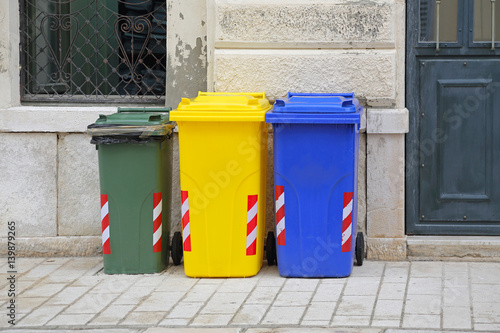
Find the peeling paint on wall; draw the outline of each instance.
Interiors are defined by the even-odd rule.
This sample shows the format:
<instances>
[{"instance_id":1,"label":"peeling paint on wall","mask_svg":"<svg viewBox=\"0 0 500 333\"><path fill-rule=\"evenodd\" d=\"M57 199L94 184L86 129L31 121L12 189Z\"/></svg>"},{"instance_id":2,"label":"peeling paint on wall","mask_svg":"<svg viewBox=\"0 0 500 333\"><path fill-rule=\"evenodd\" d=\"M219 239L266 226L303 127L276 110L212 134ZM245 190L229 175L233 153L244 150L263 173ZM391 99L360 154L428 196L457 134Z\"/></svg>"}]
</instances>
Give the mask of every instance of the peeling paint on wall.
<instances>
[{"instance_id":1,"label":"peeling paint on wall","mask_svg":"<svg viewBox=\"0 0 500 333\"><path fill-rule=\"evenodd\" d=\"M182 97L190 97L195 95L198 91L207 89L207 50L206 5L205 0L168 0L168 20L167 32L168 36L167 47L167 81L166 102L168 106L176 107Z\"/></svg>"}]
</instances>

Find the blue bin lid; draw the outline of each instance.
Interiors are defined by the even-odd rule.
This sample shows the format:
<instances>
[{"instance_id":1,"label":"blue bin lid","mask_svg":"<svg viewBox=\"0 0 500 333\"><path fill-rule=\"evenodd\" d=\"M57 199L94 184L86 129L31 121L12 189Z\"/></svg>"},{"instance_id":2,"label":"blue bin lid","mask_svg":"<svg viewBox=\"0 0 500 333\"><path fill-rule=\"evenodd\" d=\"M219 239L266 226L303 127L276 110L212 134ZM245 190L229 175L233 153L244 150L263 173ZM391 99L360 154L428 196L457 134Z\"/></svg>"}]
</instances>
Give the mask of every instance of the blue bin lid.
<instances>
[{"instance_id":1,"label":"blue bin lid","mask_svg":"<svg viewBox=\"0 0 500 333\"><path fill-rule=\"evenodd\" d=\"M274 105L273 112L280 113L354 113L361 108L358 99L354 98L354 93L345 93L341 94L331 93L293 93L289 92L287 98L276 100Z\"/></svg>"}]
</instances>

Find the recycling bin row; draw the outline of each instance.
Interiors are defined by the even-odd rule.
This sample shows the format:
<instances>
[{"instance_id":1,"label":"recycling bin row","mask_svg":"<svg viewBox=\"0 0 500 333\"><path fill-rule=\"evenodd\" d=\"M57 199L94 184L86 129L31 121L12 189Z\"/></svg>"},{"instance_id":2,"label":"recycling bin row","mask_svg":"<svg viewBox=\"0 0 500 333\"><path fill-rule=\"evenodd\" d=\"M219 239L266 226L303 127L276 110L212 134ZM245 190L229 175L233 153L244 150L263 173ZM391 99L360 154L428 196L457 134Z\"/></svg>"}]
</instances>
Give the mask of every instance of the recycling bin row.
<instances>
[{"instance_id":1,"label":"recycling bin row","mask_svg":"<svg viewBox=\"0 0 500 333\"><path fill-rule=\"evenodd\" d=\"M290 93L272 106L263 93L210 93L200 92L196 98L183 98L175 111L165 108L119 108L117 114L103 115L87 129L98 152L101 195L101 213L104 271L108 274L132 274L160 272L166 267L171 255L174 264L180 264L183 257L185 274L191 277L249 277L257 274L261 267L265 251L269 265L277 262L280 275L287 277L345 277L351 274L355 256L358 266L362 264L364 249L362 234L356 233L358 147L360 119L363 109L353 94L304 94ZM181 210L182 232L175 232L170 245L170 227L172 180L172 133L176 123L178 128L181 207L173 207ZM275 228L265 239L266 182L268 122L273 125Z\"/></svg>"}]
</instances>

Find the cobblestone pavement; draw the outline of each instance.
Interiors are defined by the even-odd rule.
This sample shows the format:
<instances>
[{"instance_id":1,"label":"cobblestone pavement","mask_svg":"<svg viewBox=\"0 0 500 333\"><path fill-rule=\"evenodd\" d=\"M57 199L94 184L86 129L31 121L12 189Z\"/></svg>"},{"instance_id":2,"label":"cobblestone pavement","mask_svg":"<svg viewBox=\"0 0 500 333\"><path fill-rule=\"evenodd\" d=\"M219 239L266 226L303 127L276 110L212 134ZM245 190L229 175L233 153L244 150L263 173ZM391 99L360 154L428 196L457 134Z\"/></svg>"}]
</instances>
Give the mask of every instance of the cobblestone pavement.
<instances>
[{"instance_id":1,"label":"cobblestone pavement","mask_svg":"<svg viewBox=\"0 0 500 333\"><path fill-rule=\"evenodd\" d=\"M2 293L0 297L2 312L0 329L21 332L71 331L124 333L129 332L192 332L251 333L276 332L385 332L390 333L432 331L500 331L500 262L366 262L360 267L354 267L351 277L339 279L289 279L280 277L276 268L265 265L256 277L242 279L196 279L185 277L182 266L171 266L161 274L143 275L104 275L102 258L18 258L15 286L16 326L8 324L8 292L11 287L6 259L0 265Z\"/></svg>"}]
</instances>

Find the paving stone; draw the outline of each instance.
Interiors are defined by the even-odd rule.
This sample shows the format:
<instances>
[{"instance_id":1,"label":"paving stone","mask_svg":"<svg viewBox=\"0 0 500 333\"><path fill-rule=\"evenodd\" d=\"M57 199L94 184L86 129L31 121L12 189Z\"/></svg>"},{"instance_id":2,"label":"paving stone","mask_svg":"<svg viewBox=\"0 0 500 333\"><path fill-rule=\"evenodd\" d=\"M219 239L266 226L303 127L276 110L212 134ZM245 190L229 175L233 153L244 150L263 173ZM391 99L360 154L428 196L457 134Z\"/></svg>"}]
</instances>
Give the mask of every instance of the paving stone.
<instances>
[{"instance_id":1,"label":"paving stone","mask_svg":"<svg viewBox=\"0 0 500 333\"><path fill-rule=\"evenodd\" d=\"M377 319L373 318L371 323L371 327L400 327L400 320L398 319Z\"/></svg>"},{"instance_id":2,"label":"paving stone","mask_svg":"<svg viewBox=\"0 0 500 333\"><path fill-rule=\"evenodd\" d=\"M387 283L383 282L381 286L380 291L379 289L378 299L388 299L386 300L394 299L398 300L399 299L403 300L405 296L406 284L398 283Z\"/></svg>"},{"instance_id":3,"label":"paving stone","mask_svg":"<svg viewBox=\"0 0 500 333\"><path fill-rule=\"evenodd\" d=\"M305 292L293 291L295 292L289 291L287 292L281 291L276 298L272 306L305 306L309 304L313 295L313 291L303 291Z\"/></svg>"},{"instance_id":4,"label":"paving stone","mask_svg":"<svg viewBox=\"0 0 500 333\"><path fill-rule=\"evenodd\" d=\"M162 281L155 290L161 292L177 292L182 291L186 292L190 290L199 280L183 277L182 278L176 277L168 277Z\"/></svg>"},{"instance_id":5,"label":"paving stone","mask_svg":"<svg viewBox=\"0 0 500 333\"><path fill-rule=\"evenodd\" d=\"M497 298L496 302L492 301L488 302L474 302L473 305L473 313L474 319L475 321L481 318L500 318L500 310L499 301Z\"/></svg>"},{"instance_id":6,"label":"paving stone","mask_svg":"<svg viewBox=\"0 0 500 333\"><path fill-rule=\"evenodd\" d=\"M167 318L182 318L189 319L195 316L202 307L203 307L204 303L200 302L196 303L180 302L174 307L168 315Z\"/></svg>"},{"instance_id":7,"label":"paving stone","mask_svg":"<svg viewBox=\"0 0 500 333\"><path fill-rule=\"evenodd\" d=\"M71 287L67 287L60 292L59 293L48 300L47 304L54 305L68 305L72 303L77 299L87 292L90 288L91 287L84 287L82 286L78 287L69 286Z\"/></svg>"},{"instance_id":8,"label":"paving stone","mask_svg":"<svg viewBox=\"0 0 500 333\"><path fill-rule=\"evenodd\" d=\"M410 277L407 293L409 295L432 295L441 294L442 288L442 278L430 278Z\"/></svg>"},{"instance_id":9,"label":"paving stone","mask_svg":"<svg viewBox=\"0 0 500 333\"><path fill-rule=\"evenodd\" d=\"M16 285L17 295L22 295L23 292L36 285L39 282L36 280L23 280L22 276L16 280Z\"/></svg>"},{"instance_id":10,"label":"paving stone","mask_svg":"<svg viewBox=\"0 0 500 333\"><path fill-rule=\"evenodd\" d=\"M458 306L456 305L465 306L470 306L470 301L469 288L446 287L444 288L443 303L444 306Z\"/></svg>"},{"instance_id":11,"label":"paving stone","mask_svg":"<svg viewBox=\"0 0 500 333\"><path fill-rule=\"evenodd\" d=\"M232 314L201 314L196 317L195 318L191 324L193 326L216 326L227 325L230 321L233 316Z\"/></svg>"},{"instance_id":12,"label":"paving stone","mask_svg":"<svg viewBox=\"0 0 500 333\"><path fill-rule=\"evenodd\" d=\"M280 290L280 287L273 287L257 286L252 292L249 296L245 302L245 304L271 304Z\"/></svg>"},{"instance_id":13,"label":"paving stone","mask_svg":"<svg viewBox=\"0 0 500 333\"><path fill-rule=\"evenodd\" d=\"M259 279L246 278L244 279L229 279L223 282L221 286L219 287L218 292L243 292L250 293L257 283Z\"/></svg>"},{"instance_id":14,"label":"paving stone","mask_svg":"<svg viewBox=\"0 0 500 333\"><path fill-rule=\"evenodd\" d=\"M474 325L474 329L477 331L482 331L499 332L500 330L500 323L475 323Z\"/></svg>"},{"instance_id":15,"label":"paving stone","mask_svg":"<svg viewBox=\"0 0 500 333\"><path fill-rule=\"evenodd\" d=\"M92 313L97 314L115 299L119 295L115 294L86 294L83 296L67 309L66 308L65 313L70 314L81 314Z\"/></svg>"},{"instance_id":16,"label":"paving stone","mask_svg":"<svg viewBox=\"0 0 500 333\"><path fill-rule=\"evenodd\" d=\"M239 325L257 325L261 321L270 305L264 304L244 304L236 314L232 320L230 324Z\"/></svg>"},{"instance_id":17,"label":"paving stone","mask_svg":"<svg viewBox=\"0 0 500 333\"><path fill-rule=\"evenodd\" d=\"M440 262L417 262L413 261L415 262L411 262L411 277L436 277L441 278L443 273L443 264Z\"/></svg>"},{"instance_id":18,"label":"paving stone","mask_svg":"<svg viewBox=\"0 0 500 333\"><path fill-rule=\"evenodd\" d=\"M134 285L134 287L146 287L150 289L150 290L154 290L168 278L168 275L152 274L153 275L142 276Z\"/></svg>"},{"instance_id":19,"label":"paving stone","mask_svg":"<svg viewBox=\"0 0 500 333\"><path fill-rule=\"evenodd\" d=\"M185 294L184 290L179 292L154 292L139 305L134 311L140 312L161 311L166 312L173 308Z\"/></svg>"},{"instance_id":20,"label":"paving stone","mask_svg":"<svg viewBox=\"0 0 500 333\"><path fill-rule=\"evenodd\" d=\"M40 283L42 284L38 284L32 288L31 288L23 293L23 297L50 297L56 294L60 291L65 287L66 287L66 284L60 284L62 283L57 284L51 283Z\"/></svg>"},{"instance_id":21,"label":"paving stone","mask_svg":"<svg viewBox=\"0 0 500 333\"><path fill-rule=\"evenodd\" d=\"M199 282L199 283L195 285L192 289L190 289L183 300L185 302L204 302L208 300L215 292L219 286L218 284L203 284Z\"/></svg>"},{"instance_id":22,"label":"paving stone","mask_svg":"<svg viewBox=\"0 0 500 333\"><path fill-rule=\"evenodd\" d=\"M324 283L322 281L316 291L312 300L314 302L337 302L343 289L344 285L342 284L338 284Z\"/></svg>"},{"instance_id":23,"label":"paving stone","mask_svg":"<svg viewBox=\"0 0 500 333\"><path fill-rule=\"evenodd\" d=\"M305 311L306 307L302 306L303 307L278 307L272 306L269 310L262 322L262 324L271 324L290 325L294 325L299 324L300 319Z\"/></svg>"},{"instance_id":24,"label":"paving stone","mask_svg":"<svg viewBox=\"0 0 500 333\"><path fill-rule=\"evenodd\" d=\"M184 328L181 330L178 328L149 328L143 333L240 333L242 330L239 328Z\"/></svg>"},{"instance_id":25,"label":"paving stone","mask_svg":"<svg viewBox=\"0 0 500 333\"><path fill-rule=\"evenodd\" d=\"M137 279L135 275L114 275L108 277L104 280L98 283L89 293L107 293L120 294L122 293L132 286Z\"/></svg>"},{"instance_id":26,"label":"paving stone","mask_svg":"<svg viewBox=\"0 0 500 333\"><path fill-rule=\"evenodd\" d=\"M191 320L191 318L187 319L188 318L166 318L160 322L159 325L162 326L188 326L188 325ZM184 330L186 330L185 327Z\"/></svg>"},{"instance_id":27,"label":"paving stone","mask_svg":"<svg viewBox=\"0 0 500 333\"><path fill-rule=\"evenodd\" d=\"M117 325L120 320L124 319L127 315L136 305L110 305L87 325Z\"/></svg>"},{"instance_id":28,"label":"paving stone","mask_svg":"<svg viewBox=\"0 0 500 333\"><path fill-rule=\"evenodd\" d=\"M392 263L386 263L386 265L383 280L384 283L406 283L408 277L410 264L407 262L398 262Z\"/></svg>"},{"instance_id":29,"label":"paving stone","mask_svg":"<svg viewBox=\"0 0 500 333\"><path fill-rule=\"evenodd\" d=\"M334 328L329 328L311 327L306 329L308 333L357 333L382 333L384 330L377 328L350 327ZM244 332L246 333L302 333L305 331L304 327L288 327L284 328L250 328Z\"/></svg>"},{"instance_id":30,"label":"paving stone","mask_svg":"<svg viewBox=\"0 0 500 333\"><path fill-rule=\"evenodd\" d=\"M471 312L470 307L443 307L443 328L448 329L471 329L472 325Z\"/></svg>"},{"instance_id":31,"label":"paving stone","mask_svg":"<svg viewBox=\"0 0 500 333\"><path fill-rule=\"evenodd\" d=\"M354 316L349 316L335 315L332 321L331 326L369 326L370 322L370 316L360 316L362 315Z\"/></svg>"},{"instance_id":32,"label":"paving stone","mask_svg":"<svg viewBox=\"0 0 500 333\"><path fill-rule=\"evenodd\" d=\"M151 326L156 325L166 316L166 312L159 311L139 312L132 312L128 314L125 318L119 325L144 325Z\"/></svg>"},{"instance_id":33,"label":"paving stone","mask_svg":"<svg viewBox=\"0 0 500 333\"><path fill-rule=\"evenodd\" d=\"M46 301L46 298L40 297L27 297L21 296L16 298L16 312L19 313L29 313L42 304Z\"/></svg>"},{"instance_id":34,"label":"paving stone","mask_svg":"<svg viewBox=\"0 0 500 333\"><path fill-rule=\"evenodd\" d=\"M66 314L62 313L64 314L60 314L54 318L45 325L50 326L75 326L79 325L83 326L84 325L92 319L95 315L96 314Z\"/></svg>"},{"instance_id":35,"label":"paving stone","mask_svg":"<svg viewBox=\"0 0 500 333\"><path fill-rule=\"evenodd\" d=\"M306 321L325 321L329 322L332 317L336 307L336 302L312 302L307 309L305 316L304 315L302 325Z\"/></svg>"},{"instance_id":36,"label":"paving stone","mask_svg":"<svg viewBox=\"0 0 500 333\"><path fill-rule=\"evenodd\" d=\"M380 282L380 278L366 277L350 277L347 282L346 286L344 290L344 295L353 296L362 296L375 295L377 294Z\"/></svg>"},{"instance_id":37,"label":"paving stone","mask_svg":"<svg viewBox=\"0 0 500 333\"><path fill-rule=\"evenodd\" d=\"M319 279L303 279L289 278L291 279L287 279L285 284L282 289L283 292L306 291L314 291L319 283Z\"/></svg>"},{"instance_id":38,"label":"paving stone","mask_svg":"<svg viewBox=\"0 0 500 333\"><path fill-rule=\"evenodd\" d=\"M480 284L484 283L487 284L491 284L498 283L498 278L500 275L500 263L477 263L471 262L473 263L469 263L470 269L471 282L474 284Z\"/></svg>"},{"instance_id":39,"label":"paving stone","mask_svg":"<svg viewBox=\"0 0 500 333\"><path fill-rule=\"evenodd\" d=\"M215 285L220 286L223 282L227 280L226 278L208 278L204 279L199 279L198 283L196 284L203 285Z\"/></svg>"},{"instance_id":40,"label":"paving stone","mask_svg":"<svg viewBox=\"0 0 500 333\"><path fill-rule=\"evenodd\" d=\"M43 258L32 258L22 257L20 258L16 258L16 267L18 274L22 274L23 276L33 268L38 266L47 259Z\"/></svg>"},{"instance_id":41,"label":"paving stone","mask_svg":"<svg viewBox=\"0 0 500 333\"><path fill-rule=\"evenodd\" d=\"M64 306L48 306L44 307L41 307L28 314L22 319L18 322L17 327L35 326L41 326L45 324L58 314L58 313L64 309Z\"/></svg>"},{"instance_id":42,"label":"paving stone","mask_svg":"<svg viewBox=\"0 0 500 333\"><path fill-rule=\"evenodd\" d=\"M440 323L441 319L440 315L426 315L418 314L420 315L410 314L405 314L403 318L403 322L402 327L405 328L419 328L423 329L430 328L440 328Z\"/></svg>"},{"instance_id":43,"label":"paving stone","mask_svg":"<svg viewBox=\"0 0 500 333\"><path fill-rule=\"evenodd\" d=\"M374 261L364 261L363 265L361 266L355 266L353 267L353 271L351 275L351 277L381 277L384 270L385 263L384 262Z\"/></svg>"},{"instance_id":44,"label":"paving stone","mask_svg":"<svg viewBox=\"0 0 500 333\"><path fill-rule=\"evenodd\" d=\"M129 289L119 296L113 303L114 304L135 304L133 305L139 304L144 300L148 298L152 291L149 287L137 287L134 285Z\"/></svg>"},{"instance_id":45,"label":"paving stone","mask_svg":"<svg viewBox=\"0 0 500 333\"><path fill-rule=\"evenodd\" d=\"M33 268L26 273L22 275L22 280L26 281L27 280L38 280L51 274L59 268L62 264L41 264Z\"/></svg>"},{"instance_id":46,"label":"paving stone","mask_svg":"<svg viewBox=\"0 0 500 333\"><path fill-rule=\"evenodd\" d=\"M247 296L247 293L218 293L217 291L214 295L202 310L200 314L233 314L237 311L244 301Z\"/></svg>"},{"instance_id":47,"label":"paving stone","mask_svg":"<svg viewBox=\"0 0 500 333\"><path fill-rule=\"evenodd\" d=\"M441 311L441 295L413 295L407 297L405 308L405 314L434 315L439 315Z\"/></svg>"},{"instance_id":48,"label":"paving stone","mask_svg":"<svg viewBox=\"0 0 500 333\"><path fill-rule=\"evenodd\" d=\"M336 315L343 316L370 316L375 302L375 296L343 296L337 310Z\"/></svg>"},{"instance_id":49,"label":"paving stone","mask_svg":"<svg viewBox=\"0 0 500 333\"><path fill-rule=\"evenodd\" d=\"M494 302L500 299L500 284L472 284L471 290L472 298L473 302Z\"/></svg>"},{"instance_id":50,"label":"paving stone","mask_svg":"<svg viewBox=\"0 0 500 333\"><path fill-rule=\"evenodd\" d=\"M312 321L304 320L301 322L301 326L317 326L328 327L328 326L330 322L329 320L323 321Z\"/></svg>"},{"instance_id":51,"label":"paving stone","mask_svg":"<svg viewBox=\"0 0 500 333\"><path fill-rule=\"evenodd\" d=\"M383 300L379 299L376 304L374 314L374 319L400 319L402 314L403 304L403 300Z\"/></svg>"},{"instance_id":52,"label":"paving stone","mask_svg":"<svg viewBox=\"0 0 500 333\"><path fill-rule=\"evenodd\" d=\"M280 287L284 285L287 280L286 278L279 277L279 274L276 270L276 275L269 275L261 277L257 283L258 286L269 286Z\"/></svg>"}]
</instances>

